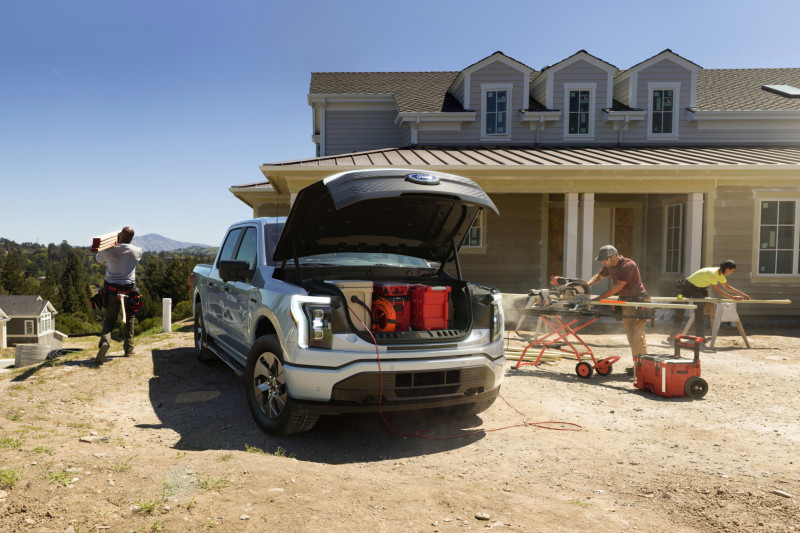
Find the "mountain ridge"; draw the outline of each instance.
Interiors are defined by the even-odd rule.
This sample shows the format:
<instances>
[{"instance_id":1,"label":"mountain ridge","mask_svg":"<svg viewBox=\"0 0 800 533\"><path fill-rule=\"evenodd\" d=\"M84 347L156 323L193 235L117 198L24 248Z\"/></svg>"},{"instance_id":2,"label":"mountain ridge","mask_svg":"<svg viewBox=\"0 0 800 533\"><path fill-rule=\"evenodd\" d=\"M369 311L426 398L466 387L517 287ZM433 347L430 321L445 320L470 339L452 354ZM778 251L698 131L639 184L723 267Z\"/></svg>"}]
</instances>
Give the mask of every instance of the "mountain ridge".
<instances>
[{"instance_id":1,"label":"mountain ridge","mask_svg":"<svg viewBox=\"0 0 800 533\"><path fill-rule=\"evenodd\" d=\"M151 233L140 236L135 236L132 242L133 245L141 247L143 251L157 252L166 251L174 251L189 248L210 248L211 246L206 244L194 243L173 240L169 238L158 234Z\"/></svg>"}]
</instances>

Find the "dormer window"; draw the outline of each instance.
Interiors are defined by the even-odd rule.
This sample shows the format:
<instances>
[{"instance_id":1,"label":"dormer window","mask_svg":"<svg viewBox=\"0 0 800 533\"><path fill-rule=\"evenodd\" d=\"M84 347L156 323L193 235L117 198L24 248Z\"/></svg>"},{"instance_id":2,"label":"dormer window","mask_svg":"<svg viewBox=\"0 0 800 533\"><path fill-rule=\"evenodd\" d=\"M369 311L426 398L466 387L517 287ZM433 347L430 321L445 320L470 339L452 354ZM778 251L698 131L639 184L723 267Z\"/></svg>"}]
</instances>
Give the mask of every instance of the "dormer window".
<instances>
[{"instance_id":1,"label":"dormer window","mask_svg":"<svg viewBox=\"0 0 800 533\"><path fill-rule=\"evenodd\" d=\"M594 99L594 95L596 91L596 84L565 84L565 128L564 135L565 139L593 140L594 136L594 115L593 111Z\"/></svg>"},{"instance_id":2,"label":"dormer window","mask_svg":"<svg viewBox=\"0 0 800 533\"><path fill-rule=\"evenodd\" d=\"M510 115L509 111L512 93L512 88L511 84L484 84L482 87L482 140L510 140L510 125L509 121Z\"/></svg>"},{"instance_id":3,"label":"dormer window","mask_svg":"<svg viewBox=\"0 0 800 533\"><path fill-rule=\"evenodd\" d=\"M648 132L648 138L673 140L678 138L678 122L679 96L680 84L658 84L650 83L648 86L649 95Z\"/></svg>"}]
</instances>

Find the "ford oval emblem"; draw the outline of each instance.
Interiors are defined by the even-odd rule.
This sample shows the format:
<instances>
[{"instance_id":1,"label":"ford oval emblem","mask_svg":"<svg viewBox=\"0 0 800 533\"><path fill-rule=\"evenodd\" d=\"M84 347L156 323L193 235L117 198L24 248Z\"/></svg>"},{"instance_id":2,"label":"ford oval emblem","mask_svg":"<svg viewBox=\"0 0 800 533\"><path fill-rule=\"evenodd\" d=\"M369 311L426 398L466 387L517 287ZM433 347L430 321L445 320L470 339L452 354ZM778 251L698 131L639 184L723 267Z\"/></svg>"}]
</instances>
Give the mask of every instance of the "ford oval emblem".
<instances>
[{"instance_id":1,"label":"ford oval emblem","mask_svg":"<svg viewBox=\"0 0 800 533\"><path fill-rule=\"evenodd\" d=\"M416 184L427 185L438 185L440 181L438 177L429 174L417 173L406 175L406 180Z\"/></svg>"}]
</instances>

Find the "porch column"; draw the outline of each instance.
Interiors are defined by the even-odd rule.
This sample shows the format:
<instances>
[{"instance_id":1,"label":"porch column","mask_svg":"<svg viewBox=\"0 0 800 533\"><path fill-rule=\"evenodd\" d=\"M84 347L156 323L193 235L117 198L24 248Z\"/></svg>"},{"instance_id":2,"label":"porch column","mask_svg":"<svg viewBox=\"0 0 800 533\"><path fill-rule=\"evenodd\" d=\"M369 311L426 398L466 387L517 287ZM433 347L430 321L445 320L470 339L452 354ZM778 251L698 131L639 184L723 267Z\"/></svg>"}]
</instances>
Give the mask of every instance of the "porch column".
<instances>
[{"instance_id":1,"label":"porch column","mask_svg":"<svg viewBox=\"0 0 800 533\"><path fill-rule=\"evenodd\" d=\"M563 265L563 276L571 278L577 277L578 265L578 252L579 248L578 239L579 215L579 198L578 193L567 193L565 196L565 205Z\"/></svg>"},{"instance_id":2,"label":"porch column","mask_svg":"<svg viewBox=\"0 0 800 533\"><path fill-rule=\"evenodd\" d=\"M579 216L580 222L580 247L578 276L580 279L587 280L592 276L593 256L593 244L594 212L594 193L581 193L580 212Z\"/></svg>"},{"instance_id":3,"label":"porch column","mask_svg":"<svg viewBox=\"0 0 800 533\"><path fill-rule=\"evenodd\" d=\"M687 199L685 241L684 272L686 277L703 267L702 260L703 215L703 193L689 193Z\"/></svg>"}]
</instances>

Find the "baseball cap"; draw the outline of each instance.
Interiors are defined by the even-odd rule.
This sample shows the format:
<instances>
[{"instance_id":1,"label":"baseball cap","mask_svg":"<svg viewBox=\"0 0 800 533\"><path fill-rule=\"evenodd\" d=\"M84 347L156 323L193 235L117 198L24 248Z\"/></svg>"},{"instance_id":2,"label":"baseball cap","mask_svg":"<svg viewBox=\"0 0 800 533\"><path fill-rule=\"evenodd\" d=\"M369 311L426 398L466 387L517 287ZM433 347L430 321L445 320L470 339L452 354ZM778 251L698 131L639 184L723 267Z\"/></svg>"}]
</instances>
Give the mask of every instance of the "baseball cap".
<instances>
[{"instance_id":1,"label":"baseball cap","mask_svg":"<svg viewBox=\"0 0 800 533\"><path fill-rule=\"evenodd\" d=\"M614 255L618 255L618 251L614 246L610 245L606 245L601 248L597 257L595 261L603 261L610 257Z\"/></svg>"}]
</instances>

